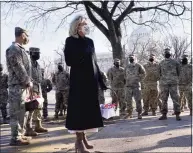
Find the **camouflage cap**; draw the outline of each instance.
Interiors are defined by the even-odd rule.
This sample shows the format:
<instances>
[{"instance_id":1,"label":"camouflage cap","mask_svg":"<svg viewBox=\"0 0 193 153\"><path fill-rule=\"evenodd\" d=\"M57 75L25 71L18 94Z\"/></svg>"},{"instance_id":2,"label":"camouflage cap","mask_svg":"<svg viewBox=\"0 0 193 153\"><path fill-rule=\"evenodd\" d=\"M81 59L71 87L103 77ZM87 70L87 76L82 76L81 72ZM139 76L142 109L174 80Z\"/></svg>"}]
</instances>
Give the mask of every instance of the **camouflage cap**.
<instances>
[{"instance_id":1,"label":"camouflage cap","mask_svg":"<svg viewBox=\"0 0 193 153\"><path fill-rule=\"evenodd\" d=\"M116 58L115 57L114 62L120 62L120 59Z\"/></svg>"},{"instance_id":2,"label":"camouflage cap","mask_svg":"<svg viewBox=\"0 0 193 153\"><path fill-rule=\"evenodd\" d=\"M164 51L165 54L168 54L166 53L171 54L171 52L169 48L165 48Z\"/></svg>"},{"instance_id":3,"label":"camouflage cap","mask_svg":"<svg viewBox=\"0 0 193 153\"><path fill-rule=\"evenodd\" d=\"M130 58L134 58L136 56L134 54L130 54L129 57Z\"/></svg>"},{"instance_id":4,"label":"camouflage cap","mask_svg":"<svg viewBox=\"0 0 193 153\"><path fill-rule=\"evenodd\" d=\"M40 54L40 49L35 47L30 47L29 50L30 53L35 52L39 52Z\"/></svg>"},{"instance_id":5,"label":"camouflage cap","mask_svg":"<svg viewBox=\"0 0 193 153\"><path fill-rule=\"evenodd\" d=\"M16 37L22 35L20 34L25 33L28 37L27 31L19 27L15 27L15 35Z\"/></svg>"},{"instance_id":6,"label":"camouflage cap","mask_svg":"<svg viewBox=\"0 0 193 153\"><path fill-rule=\"evenodd\" d=\"M148 56L151 57L155 57L155 54L152 53Z\"/></svg>"}]
</instances>

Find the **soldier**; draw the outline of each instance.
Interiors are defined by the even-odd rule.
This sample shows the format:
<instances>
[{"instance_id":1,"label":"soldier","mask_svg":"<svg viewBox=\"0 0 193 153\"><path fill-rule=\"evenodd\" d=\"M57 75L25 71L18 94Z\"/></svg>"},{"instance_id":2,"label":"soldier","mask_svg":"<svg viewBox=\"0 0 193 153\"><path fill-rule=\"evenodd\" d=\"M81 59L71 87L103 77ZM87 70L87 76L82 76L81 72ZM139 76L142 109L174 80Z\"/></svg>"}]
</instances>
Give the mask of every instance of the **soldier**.
<instances>
[{"instance_id":1,"label":"soldier","mask_svg":"<svg viewBox=\"0 0 193 153\"><path fill-rule=\"evenodd\" d=\"M52 79L52 82L55 84L56 88L56 96L55 113L55 119L58 119L58 114L60 109L60 105L63 104L64 108L64 114L65 114L67 107L67 102L69 93L70 77L69 73L65 71L63 67L59 63L58 67L58 71L54 76Z\"/></svg>"},{"instance_id":2,"label":"soldier","mask_svg":"<svg viewBox=\"0 0 193 153\"><path fill-rule=\"evenodd\" d=\"M158 93L158 85L157 83L159 79L159 66L155 61L155 56L154 54L150 54L149 58L149 62L146 64L144 66L146 72L146 76L143 81L144 87L143 92L144 113L143 111L142 116L148 115L149 106L151 107L152 115L155 116L156 116L157 105Z\"/></svg>"},{"instance_id":3,"label":"soldier","mask_svg":"<svg viewBox=\"0 0 193 153\"><path fill-rule=\"evenodd\" d=\"M112 67L108 70L107 75L110 82L111 87L115 92L118 98L120 109L120 113L124 113L126 106L126 104L124 102L124 68L120 66L120 60L116 58L115 60L114 58L114 67ZM117 99L115 96L115 95L111 90L112 103L115 103Z\"/></svg>"},{"instance_id":4,"label":"soldier","mask_svg":"<svg viewBox=\"0 0 193 153\"><path fill-rule=\"evenodd\" d=\"M41 90L42 88L42 95L44 99L43 108L43 115L44 119L47 119L48 113L47 107L48 105L47 93L51 91L52 89L52 85L50 80L49 79L45 79L44 76L44 69L41 69L42 75Z\"/></svg>"},{"instance_id":5,"label":"soldier","mask_svg":"<svg viewBox=\"0 0 193 153\"><path fill-rule=\"evenodd\" d=\"M181 107L181 111L183 107L183 103L182 102L183 98L186 98L188 102L188 106L190 110L190 115L192 115L192 67L189 63L188 65L188 57L187 55L183 55L182 58L182 62L180 70L179 83L180 99L181 105L180 103Z\"/></svg>"},{"instance_id":6,"label":"soldier","mask_svg":"<svg viewBox=\"0 0 193 153\"><path fill-rule=\"evenodd\" d=\"M132 118L132 113L133 109L132 102L132 97L134 97L136 104L137 109L136 109L138 113L138 119L142 119L141 112L142 114L141 98L141 94L140 83L144 78L146 73L144 67L138 63L137 63L134 55L130 55L129 58L130 63L127 66L126 64L125 73L126 84L125 87L125 101L127 104L128 118Z\"/></svg>"},{"instance_id":7,"label":"soldier","mask_svg":"<svg viewBox=\"0 0 193 153\"><path fill-rule=\"evenodd\" d=\"M28 145L30 142L30 138L23 135L25 129L24 127L27 116L27 114L25 111L24 94L22 91L29 87L32 87L33 85L30 78L30 61L26 52L23 46L27 44L29 40L28 37L27 32L23 29L19 27L15 27L15 42L13 42L11 46L6 50L6 61L9 75L8 80L8 84L9 94L8 99L10 116L11 136L11 140L10 145L17 146L24 145Z\"/></svg>"},{"instance_id":8,"label":"soldier","mask_svg":"<svg viewBox=\"0 0 193 153\"><path fill-rule=\"evenodd\" d=\"M3 74L3 66L4 65L0 64L0 107L3 119L3 124L8 124L7 119L7 108L6 110L8 95L8 89L7 91L8 85L8 76L7 74Z\"/></svg>"},{"instance_id":9,"label":"soldier","mask_svg":"<svg viewBox=\"0 0 193 153\"><path fill-rule=\"evenodd\" d=\"M175 60L171 58L171 54L170 49L166 48L165 51L165 59L161 61L159 65L160 85L160 89L161 93L160 97L162 102L162 111L161 109L162 116L158 119L161 120L165 120L167 119L168 107L167 101L168 101L169 94L170 94L173 101L175 116L176 114L176 120L181 120L180 115L180 110L179 97L178 82L180 71L180 64Z\"/></svg>"},{"instance_id":10,"label":"soldier","mask_svg":"<svg viewBox=\"0 0 193 153\"><path fill-rule=\"evenodd\" d=\"M42 79L42 75L39 63L37 61L40 57L40 50L39 48L31 47L29 49L31 61L31 76L33 80L33 91L34 95L39 95L40 93L40 86ZM25 135L28 136L37 136L39 132L40 133L48 132L48 130L42 127L41 120L41 109L37 109L33 111L29 111L29 114L26 125L26 131ZM32 125L32 117L35 122L35 131L33 130Z\"/></svg>"},{"instance_id":11,"label":"soldier","mask_svg":"<svg viewBox=\"0 0 193 153\"><path fill-rule=\"evenodd\" d=\"M102 90L99 86L99 103L101 104L105 104L105 101L104 90ZM108 78L107 77L107 76L105 72L101 72L103 79L104 83L107 85Z\"/></svg>"}]
</instances>

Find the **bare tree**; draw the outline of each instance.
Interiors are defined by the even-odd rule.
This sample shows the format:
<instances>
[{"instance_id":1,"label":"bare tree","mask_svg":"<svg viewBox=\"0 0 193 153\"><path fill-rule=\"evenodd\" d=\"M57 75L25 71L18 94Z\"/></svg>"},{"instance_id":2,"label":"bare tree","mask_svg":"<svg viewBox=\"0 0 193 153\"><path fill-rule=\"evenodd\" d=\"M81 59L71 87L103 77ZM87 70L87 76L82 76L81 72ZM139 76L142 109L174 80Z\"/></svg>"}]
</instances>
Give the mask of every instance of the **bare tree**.
<instances>
[{"instance_id":1,"label":"bare tree","mask_svg":"<svg viewBox=\"0 0 193 153\"><path fill-rule=\"evenodd\" d=\"M100 1L96 2L86 1L72 1L60 2L58 6L56 2L50 2L50 5L48 6L47 2L39 2L41 3L33 2L14 2L10 1L7 3L10 7L8 10L6 6L6 11L10 12L18 8L23 8L25 13L25 14L30 13L31 15L29 18L28 22L35 25L42 21L45 27L47 21L51 18L51 15L62 15L61 21L57 28L62 26L68 17L73 14L85 10L88 16L91 21L105 36L109 41L111 45L113 53L113 58L117 58L122 59L124 55L123 54L122 46L121 42L122 38L121 25L126 19L129 19L132 23L137 24L149 26L153 28L157 25L160 25L164 27L167 25L171 26L169 23L171 17L181 17L185 12L190 10L186 4L191 4L187 2L164 1L150 2L141 2L132 0L127 2L125 1ZM145 21L142 23L138 23L135 19L135 15L139 12L147 12L148 14ZM68 8L68 12L64 12L66 8ZM8 14L4 15L7 16Z\"/></svg>"},{"instance_id":2,"label":"bare tree","mask_svg":"<svg viewBox=\"0 0 193 153\"><path fill-rule=\"evenodd\" d=\"M179 37L181 36L170 36L170 42L172 49L173 47L174 53L173 58L176 58L174 59L179 60L183 54L189 54L191 53L190 48L191 44L191 40L190 42L187 37L183 36Z\"/></svg>"},{"instance_id":3,"label":"bare tree","mask_svg":"<svg viewBox=\"0 0 193 153\"><path fill-rule=\"evenodd\" d=\"M44 70L44 77L48 79L52 78L51 77L51 74L53 70L52 67L53 63L49 57L43 56L43 58L42 56L40 60L41 68L45 69Z\"/></svg>"}]
</instances>

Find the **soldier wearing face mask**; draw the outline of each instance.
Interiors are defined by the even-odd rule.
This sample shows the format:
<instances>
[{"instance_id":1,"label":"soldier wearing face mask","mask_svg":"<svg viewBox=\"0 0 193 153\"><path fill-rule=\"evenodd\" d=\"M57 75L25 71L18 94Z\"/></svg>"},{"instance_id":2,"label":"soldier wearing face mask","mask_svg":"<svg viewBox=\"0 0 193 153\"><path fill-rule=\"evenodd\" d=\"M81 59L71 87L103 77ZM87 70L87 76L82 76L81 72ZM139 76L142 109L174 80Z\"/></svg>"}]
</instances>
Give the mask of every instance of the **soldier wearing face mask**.
<instances>
[{"instance_id":1,"label":"soldier wearing face mask","mask_svg":"<svg viewBox=\"0 0 193 153\"><path fill-rule=\"evenodd\" d=\"M55 84L56 88L56 92L55 97L56 95L55 113L55 119L58 119L58 114L61 109L61 105L63 106L64 112L64 116L67 108L67 102L69 93L70 77L69 73L65 71L63 67L59 63L58 67L58 71L54 76L52 79L53 84Z\"/></svg>"},{"instance_id":2,"label":"soldier wearing face mask","mask_svg":"<svg viewBox=\"0 0 193 153\"><path fill-rule=\"evenodd\" d=\"M130 55L129 58L129 62L126 66L125 71L125 78L126 82L125 87L125 101L127 104L128 118L132 118L133 107L132 104L132 97L134 97L136 104L138 115L138 119L142 119L141 112L142 114L141 96L141 90L140 83L144 78L146 74L144 67L138 63L137 63L134 55Z\"/></svg>"},{"instance_id":3,"label":"soldier wearing face mask","mask_svg":"<svg viewBox=\"0 0 193 153\"><path fill-rule=\"evenodd\" d=\"M31 61L31 76L33 80L33 93L37 95L40 93L40 85L42 81L42 75L40 66L37 60L39 60L40 56L40 49L35 47L30 47L29 49ZM26 131L25 135L28 136L37 136L39 132L40 133L48 132L48 130L42 127L41 113L41 109L37 109L33 111L29 111L29 115L27 121L26 127ZM35 130L33 130L32 125L32 117L35 122Z\"/></svg>"},{"instance_id":4,"label":"soldier wearing face mask","mask_svg":"<svg viewBox=\"0 0 193 153\"><path fill-rule=\"evenodd\" d=\"M178 84L180 72L180 64L175 60L171 58L171 54L170 49L166 48L165 51L165 59L160 62L159 66L160 84L160 89L161 93L160 98L162 102L162 111L161 109L162 116L158 119L161 120L165 120L167 119L168 107L168 99L170 93L173 102L174 108L174 112L176 116L176 120L181 120L180 115L180 110L179 95Z\"/></svg>"},{"instance_id":5,"label":"soldier wearing face mask","mask_svg":"<svg viewBox=\"0 0 193 153\"><path fill-rule=\"evenodd\" d=\"M120 108L120 113L124 113L126 106L126 104L124 102L124 68L120 66L120 60L116 58L115 60L114 58L114 67L110 68L108 71L107 75L110 82L111 87L116 93L117 94ZM113 103L115 103L117 99L116 98L113 92L111 92L112 102Z\"/></svg>"},{"instance_id":6,"label":"soldier wearing face mask","mask_svg":"<svg viewBox=\"0 0 193 153\"><path fill-rule=\"evenodd\" d=\"M158 91L158 83L157 85L159 78L159 66L157 62L155 60L155 56L154 54L150 54L149 58L149 62L146 64L144 66L146 72L146 76L143 81L144 86L143 93L144 113L143 111L142 116L148 115L149 106L150 106L152 111L152 115L155 116L156 114L157 107Z\"/></svg>"},{"instance_id":7,"label":"soldier wearing face mask","mask_svg":"<svg viewBox=\"0 0 193 153\"><path fill-rule=\"evenodd\" d=\"M181 111L184 105L182 102L184 102L183 100L183 96L187 99L188 103L188 106L190 110L190 115L192 115L192 67L189 63L188 65L188 57L187 55L183 55L182 58L181 66L180 68L179 85L180 97L180 101Z\"/></svg>"}]
</instances>

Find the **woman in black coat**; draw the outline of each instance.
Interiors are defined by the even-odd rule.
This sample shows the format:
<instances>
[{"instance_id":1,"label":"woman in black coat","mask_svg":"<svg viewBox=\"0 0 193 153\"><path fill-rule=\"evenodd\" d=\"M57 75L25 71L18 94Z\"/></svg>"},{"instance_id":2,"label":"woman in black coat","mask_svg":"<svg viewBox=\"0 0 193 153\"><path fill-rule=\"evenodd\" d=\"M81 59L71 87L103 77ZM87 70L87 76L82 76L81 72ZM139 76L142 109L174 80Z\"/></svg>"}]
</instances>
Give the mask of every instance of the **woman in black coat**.
<instances>
[{"instance_id":1,"label":"woman in black coat","mask_svg":"<svg viewBox=\"0 0 193 153\"><path fill-rule=\"evenodd\" d=\"M108 89L107 88L102 78L99 68L97 64L94 45L92 39L84 36L89 33L89 28L87 25L86 19L81 16L77 16L71 24L69 34L71 35L66 40L65 49L64 51L66 64L71 67L70 72L70 90L69 94L67 114L66 123L66 128L70 131L68 132L76 133L77 139L75 144L76 150L80 150L82 152L88 152L85 148L90 149L94 147L88 144L86 137L84 132L97 132L99 127L103 127L103 123L100 109L98 97L98 93L99 85L104 90Z\"/></svg>"}]
</instances>

